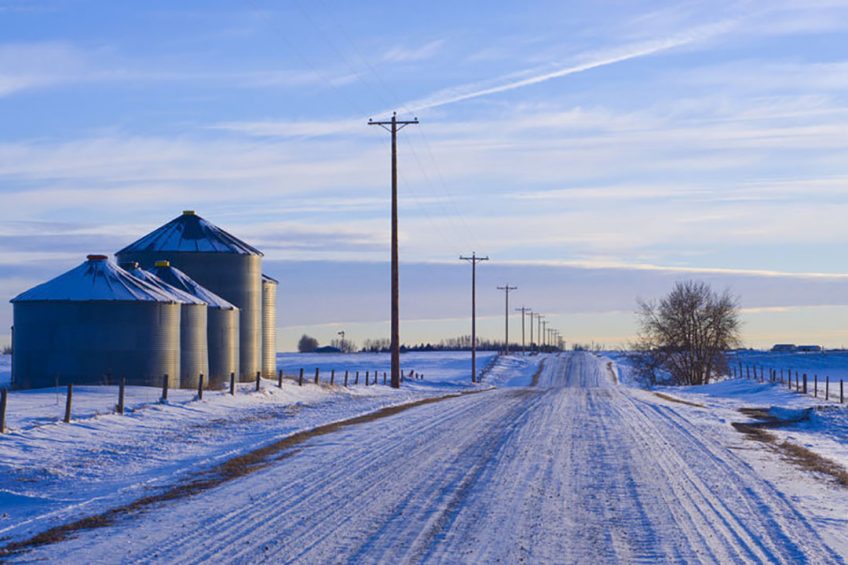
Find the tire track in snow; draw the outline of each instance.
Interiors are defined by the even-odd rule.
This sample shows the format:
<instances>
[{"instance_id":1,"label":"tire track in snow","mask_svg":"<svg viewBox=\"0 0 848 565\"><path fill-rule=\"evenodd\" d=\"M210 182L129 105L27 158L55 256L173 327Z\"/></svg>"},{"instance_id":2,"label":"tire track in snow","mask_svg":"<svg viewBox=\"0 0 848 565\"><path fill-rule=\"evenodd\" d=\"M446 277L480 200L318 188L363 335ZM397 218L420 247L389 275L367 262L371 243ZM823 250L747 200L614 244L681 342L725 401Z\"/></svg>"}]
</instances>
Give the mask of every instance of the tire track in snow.
<instances>
[{"instance_id":1,"label":"tire track in snow","mask_svg":"<svg viewBox=\"0 0 848 565\"><path fill-rule=\"evenodd\" d=\"M28 559L83 556L86 561L197 563L209 561L244 563L261 561L314 563L501 562L609 563L710 562L842 563L842 558L827 547L799 510L725 446L701 434L676 409L635 399L622 387L613 386L602 363L587 353L576 353L549 359L537 389L503 390L445 401L353 427L303 443L296 454L264 470L176 504L169 504L109 529L85 532L76 539L26 555Z\"/></svg>"}]
</instances>

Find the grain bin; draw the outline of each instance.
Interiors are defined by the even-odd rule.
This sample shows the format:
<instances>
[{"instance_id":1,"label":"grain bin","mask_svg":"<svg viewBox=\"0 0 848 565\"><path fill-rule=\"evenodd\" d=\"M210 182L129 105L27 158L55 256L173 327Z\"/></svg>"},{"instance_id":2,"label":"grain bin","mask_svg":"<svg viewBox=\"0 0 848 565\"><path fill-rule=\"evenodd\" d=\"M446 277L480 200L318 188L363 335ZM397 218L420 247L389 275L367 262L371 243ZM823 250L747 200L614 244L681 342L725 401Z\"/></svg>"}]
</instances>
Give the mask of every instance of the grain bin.
<instances>
[{"instance_id":1,"label":"grain bin","mask_svg":"<svg viewBox=\"0 0 848 565\"><path fill-rule=\"evenodd\" d=\"M170 285L155 275L139 267L137 262L120 265L135 277L148 283L173 296L181 305L180 344L180 360L179 387L186 389L196 389L199 382L199 375L209 375L207 340L207 304L198 298L184 291Z\"/></svg>"},{"instance_id":2,"label":"grain bin","mask_svg":"<svg viewBox=\"0 0 848 565\"><path fill-rule=\"evenodd\" d=\"M166 260L200 284L240 309L239 338L240 380L252 380L262 368L261 351L261 252L197 215L192 211L186 211L178 217L116 253L119 262L138 261L143 269L153 268L156 261Z\"/></svg>"},{"instance_id":3,"label":"grain bin","mask_svg":"<svg viewBox=\"0 0 848 565\"><path fill-rule=\"evenodd\" d=\"M231 372L239 372L239 310L232 304L205 288L178 269L170 265L168 261L158 261L151 272L168 284L192 295L207 303L208 329L207 334L209 358L209 387L217 387L227 382Z\"/></svg>"},{"instance_id":4,"label":"grain bin","mask_svg":"<svg viewBox=\"0 0 848 565\"><path fill-rule=\"evenodd\" d=\"M267 378L274 378L276 370L276 339L277 299L278 281L270 276L262 274L262 374Z\"/></svg>"},{"instance_id":5,"label":"grain bin","mask_svg":"<svg viewBox=\"0 0 848 565\"><path fill-rule=\"evenodd\" d=\"M123 376L128 384L161 386L163 375L167 374L172 387L177 384L180 361L180 304L170 295L143 281L136 279L112 263L103 255L90 255L85 263L51 280L22 293L12 300L14 311L14 353L12 361L13 381L17 388L32 388L68 384L101 384L109 374L113 383Z\"/></svg>"}]
</instances>

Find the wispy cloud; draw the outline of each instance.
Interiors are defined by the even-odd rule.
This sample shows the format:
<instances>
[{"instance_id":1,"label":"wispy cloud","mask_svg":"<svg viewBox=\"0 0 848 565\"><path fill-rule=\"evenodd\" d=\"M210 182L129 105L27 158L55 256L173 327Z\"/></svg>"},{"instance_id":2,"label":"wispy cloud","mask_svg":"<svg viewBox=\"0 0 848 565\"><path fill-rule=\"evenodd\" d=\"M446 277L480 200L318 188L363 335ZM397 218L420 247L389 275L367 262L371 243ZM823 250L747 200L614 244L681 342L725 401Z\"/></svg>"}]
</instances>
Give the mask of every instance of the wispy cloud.
<instances>
[{"instance_id":1,"label":"wispy cloud","mask_svg":"<svg viewBox=\"0 0 848 565\"><path fill-rule=\"evenodd\" d=\"M411 48L399 46L394 47L388 51L383 56L383 60L390 62L415 62L430 59L440 52L445 43L445 39L438 39L417 47Z\"/></svg>"},{"instance_id":2,"label":"wispy cloud","mask_svg":"<svg viewBox=\"0 0 848 565\"><path fill-rule=\"evenodd\" d=\"M17 43L0 45L0 97L17 92L78 80L88 70L88 61L81 51L68 44L57 42L46 42L42 43Z\"/></svg>"},{"instance_id":3,"label":"wispy cloud","mask_svg":"<svg viewBox=\"0 0 848 565\"><path fill-rule=\"evenodd\" d=\"M483 83L475 83L442 90L430 96L409 102L402 106L412 111L428 109L518 89L594 69L655 54L686 45L706 40L727 32L735 26L736 20L727 20L718 23L700 26L679 34L666 38L637 43L578 57L583 60L550 70L533 69L514 74L489 82L488 86Z\"/></svg>"}]
</instances>

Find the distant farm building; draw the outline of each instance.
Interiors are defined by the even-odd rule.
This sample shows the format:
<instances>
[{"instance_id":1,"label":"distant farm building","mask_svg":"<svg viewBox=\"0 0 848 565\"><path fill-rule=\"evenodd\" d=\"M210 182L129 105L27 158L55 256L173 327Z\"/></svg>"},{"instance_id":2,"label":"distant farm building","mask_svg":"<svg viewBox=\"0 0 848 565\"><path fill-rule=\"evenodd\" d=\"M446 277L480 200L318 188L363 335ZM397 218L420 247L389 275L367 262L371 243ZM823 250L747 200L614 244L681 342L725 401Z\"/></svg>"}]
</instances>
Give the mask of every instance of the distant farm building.
<instances>
[{"instance_id":1,"label":"distant farm building","mask_svg":"<svg viewBox=\"0 0 848 565\"><path fill-rule=\"evenodd\" d=\"M67 383L96 384L126 378L128 384L162 385L163 375L168 375L170 386L196 387L201 373L211 386L221 385L233 372L243 381L255 379L257 372L271 378L276 371L276 303L277 281L262 274L262 253L192 212L188 211L115 254L123 269L103 255L90 255L85 263L14 298L12 381L17 388L35 388Z\"/></svg>"},{"instance_id":2,"label":"distant farm building","mask_svg":"<svg viewBox=\"0 0 848 565\"><path fill-rule=\"evenodd\" d=\"M775 344L771 349L772 352L780 352L785 353L794 352L797 350L797 346L794 344Z\"/></svg>"}]
</instances>

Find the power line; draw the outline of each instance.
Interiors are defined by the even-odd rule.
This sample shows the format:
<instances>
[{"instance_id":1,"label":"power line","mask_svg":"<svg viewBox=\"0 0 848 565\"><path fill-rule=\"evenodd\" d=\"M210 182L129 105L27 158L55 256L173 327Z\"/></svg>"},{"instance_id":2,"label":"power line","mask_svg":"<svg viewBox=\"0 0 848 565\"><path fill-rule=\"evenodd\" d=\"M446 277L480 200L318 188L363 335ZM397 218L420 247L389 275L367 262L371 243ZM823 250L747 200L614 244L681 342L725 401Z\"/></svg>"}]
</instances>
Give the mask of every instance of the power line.
<instances>
[{"instance_id":1,"label":"power line","mask_svg":"<svg viewBox=\"0 0 848 565\"><path fill-rule=\"evenodd\" d=\"M471 347L472 355L471 359L472 377L472 383L476 383L476 348L477 344L476 331L476 266L478 262L489 261L488 256L484 257L480 257L476 256L476 252L473 252L471 257L460 256L459 259L470 262L472 266L472 335L471 339L472 343Z\"/></svg>"},{"instance_id":2,"label":"power line","mask_svg":"<svg viewBox=\"0 0 848 565\"><path fill-rule=\"evenodd\" d=\"M418 119L408 120L398 120L395 112L389 121L374 121L369 119L368 125L377 125L391 133L391 194L392 198L391 207L391 387L400 388L400 362L399 355L400 351L399 326L399 279L397 201L397 132L408 125L418 124Z\"/></svg>"}]
</instances>

